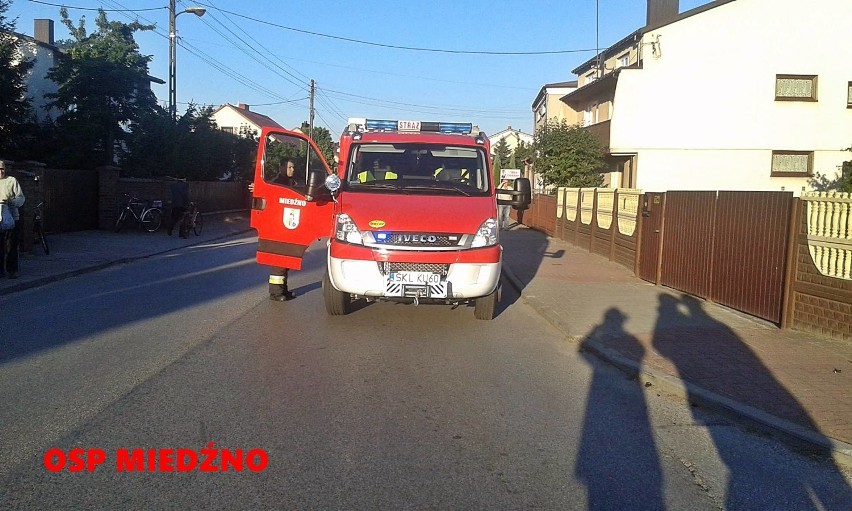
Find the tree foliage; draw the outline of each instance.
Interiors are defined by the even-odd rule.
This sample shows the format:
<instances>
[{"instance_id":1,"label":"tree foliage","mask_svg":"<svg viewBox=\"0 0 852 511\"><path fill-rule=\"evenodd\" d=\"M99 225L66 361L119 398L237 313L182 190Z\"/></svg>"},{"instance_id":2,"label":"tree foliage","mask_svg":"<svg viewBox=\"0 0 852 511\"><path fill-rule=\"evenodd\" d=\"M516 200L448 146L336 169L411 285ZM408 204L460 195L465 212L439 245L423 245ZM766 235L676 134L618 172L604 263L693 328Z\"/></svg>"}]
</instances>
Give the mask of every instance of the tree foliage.
<instances>
[{"instance_id":1,"label":"tree foliage","mask_svg":"<svg viewBox=\"0 0 852 511\"><path fill-rule=\"evenodd\" d=\"M831 180L825 175L818 173L809 181L811 187L818 191L827 191L831 190L843 192L852 193L852 160L842 163L841 171L840 175ZM852 147L845 150L852 152Z\"/></svg>"},{"instance_id":2,"label":"tree foliage","mask_svg":"<svg viewBox=\"0 0 852 511\"><path fill-rule=\"evenodd\" d=\"M332 170L334 170L335 160L335 144L332 136L328 129L321 127L313 126L312 139L319 149L321 154ZM310 125L306 122L302 122L301 131L305 134L310 136Z\"/></svg>"},{"instance_id":3,"label":"tree foliage","mask_svg":"<svg viewBox=\"0 0 852 511\"><path fill-rule=\"evenodd\" d=\"M213 107L200 108L190 104L185 113L175 123L165 109L158 107L144 113L133 125L127 139L128 154L121 162L123 175L133 177L145 177L152 178L168 176L193 180L214 180L226 177L233 179L251 178L253 172L257 142L254 137L243 137L219 130L212 117Z\"/></svg>"},{"instance_id":4,"label":"tree foliage","mask_svg":"<svg viewBox=\"0 0 852 511\"><path fill-rule=\"evenodd\" d=\"M600 186L603 181L602 173L605 169L605 163L603 149L597 138L579 125L571 125L564 120L550 120L535 133L534 149L536 154L535 163L535 170L542 178L544 185L576 187L591 187Z\"/></svg>"},{"instance_id":5,"label":"tree foliage","mask_svg":"<svg viewBox=\"0 0 852 511\"><path fill-rule=\"evenodd\" d=\"M507 143L505 138L501 138L494 146L493 150L496 159L499 159L499 161L501 168L510 168L509 166L511 154L512 152Z\"/></svg>"},{"instance_id":6,"label":"tree foliage","mask_svg":"<svg viewBox=\"0 0 852 511\"><path fill-rule=\"evenodd\" d=\"M0 0L0 154L13 157L16 153L27 131L27 127L31 118L31 106L26 94L25 78L27 71L32 67L33 62L23 58L20 47L20 41L13 33L15 29L14 20L8 20L5 14L9 8L10 2L5 0Z\"/></svg>"},{"instance_id":7,"label":"tree foliage","mask_svg":"<svg viewBox=\"0 0 852 511\"><path fill-rule=\"evenodd\" d=\"M62 22L68 29L73 39L59 43L65 47L65 55L49 73L48 77L59 84L58 92L46 95L52 100L50 106L62 110L57 120L58 125L69 139L66 144L61 144L65 153L61 159L73 166L94 166L114 163L116 144L125 138L125 128L154 109L156 101L149 85L148 67L151 57L142 55L134 38L134 32L151 30L155 27L135 22L128 24L108 20L105 12L100 9L95 21L96 30L90 34L86 31L85 16L74 26L64 7L60 12Z\"/></svg>"}]
</instances>

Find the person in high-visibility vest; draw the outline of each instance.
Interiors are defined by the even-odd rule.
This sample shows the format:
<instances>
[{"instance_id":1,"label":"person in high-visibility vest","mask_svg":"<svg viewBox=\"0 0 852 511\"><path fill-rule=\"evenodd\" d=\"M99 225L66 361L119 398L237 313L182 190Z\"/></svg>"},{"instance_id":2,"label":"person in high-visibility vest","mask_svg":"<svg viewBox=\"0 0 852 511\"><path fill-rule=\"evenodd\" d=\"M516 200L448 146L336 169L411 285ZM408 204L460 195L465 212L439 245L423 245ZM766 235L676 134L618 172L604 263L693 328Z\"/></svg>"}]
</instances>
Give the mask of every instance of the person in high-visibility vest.
<instances>
[{"instance_id":1,"label":"person in high-visibility vest","mask_svg":"<svg viewBox=\"0 0 852 511\"><path fill-rule=\"evenodd\" d=\"M436 180L455 181L467 181L469 178L469 171L465 168L455 168L449 165L442 165L435 170L433 176Z\"/></svg>"},{"instance_id":2,"label":"person in high-visibility vest","mask_svg":"<svg viewBox=\"0 0 852 511\"><path fill-rule=\"evenodd\" d=\"M385 169L380 168L380 163L378 159L373 162L373 166L372 170L365 170L357 173L358 181L362 183L376 180L391 179L397 179L397 174L391 171L389 167L383 168Z\"/></svg>"}]
</instances>

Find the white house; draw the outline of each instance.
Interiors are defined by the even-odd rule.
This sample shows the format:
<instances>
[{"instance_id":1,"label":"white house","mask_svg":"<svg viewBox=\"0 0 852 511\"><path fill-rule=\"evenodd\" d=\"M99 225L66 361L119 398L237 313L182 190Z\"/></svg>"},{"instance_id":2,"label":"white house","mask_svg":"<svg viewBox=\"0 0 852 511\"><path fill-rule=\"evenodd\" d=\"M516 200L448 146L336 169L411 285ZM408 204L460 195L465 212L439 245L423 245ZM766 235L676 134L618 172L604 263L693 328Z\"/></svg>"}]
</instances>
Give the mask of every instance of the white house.
<instances>
[{"instance_id":1,"label":"white house","mask_svg":"<svg viewBox=\"0 0 852 511\"><path fill-rule=\"evenodd\" d=\"M266 115L251 111L249 105L242 103L238 103L234 105L227 103L217 108L212 114L212 116L220 130L243 136L259 136L262 127L267 126L281 128L285 128Z\"/></svg>"},{"instance_id":2,"label":"white house","mask_svg":"<svg viewBox=\"0 0 852 511\"><path fill-rule=\"evenodd\" d=\"M15 34L19 41L22 59L33 60L33 65L25 78L26 94L30 100L34 115L39 122L50 122L56 119L61 112L57 109L46 109L45 106L51 101L43 96L48 93L56 93L59 85L46 77L49 70L56 65L57 59L61 58L62 50L55 45L54 36L54 21L49 19L35 19L34 24L34 37L21 34Z\"/></svg>"},{"instance_id":3,"label":"white house","mask_svg":"<svg viewBox=\"0 0 852 511\"><path fill-rule=\"evenodd\" d=\"M491 146L492 156L496 146L501 140L505 141L510 151L514 151L517 146L522 142L527 145L531 145L533 142L533 136L516 129L513 129L510 124L507 128L489 136Z\"/></svg>"},{"instance_id":4,"label":"white house","mask_svg":"<svg viewBox=\"0 0 852 511\"><path fill-rule=\"evenodd\" d=\"M852 29L852 0L718 0L679 14L676 0L649 0L649 20L617 51L603 52L601 59L574 70L581 78L581 87L562 99L581 112L602 105L602 115L590 117L589 129L604 136L613 172L607 177L612 186L629 186L651 191L682 190L784 190L800 192L815 173L837 177L842 162L852 159L852 153L843 150L852 146ZM624 66L615 61L623 57Z\"/></svg>"}]
</instances>

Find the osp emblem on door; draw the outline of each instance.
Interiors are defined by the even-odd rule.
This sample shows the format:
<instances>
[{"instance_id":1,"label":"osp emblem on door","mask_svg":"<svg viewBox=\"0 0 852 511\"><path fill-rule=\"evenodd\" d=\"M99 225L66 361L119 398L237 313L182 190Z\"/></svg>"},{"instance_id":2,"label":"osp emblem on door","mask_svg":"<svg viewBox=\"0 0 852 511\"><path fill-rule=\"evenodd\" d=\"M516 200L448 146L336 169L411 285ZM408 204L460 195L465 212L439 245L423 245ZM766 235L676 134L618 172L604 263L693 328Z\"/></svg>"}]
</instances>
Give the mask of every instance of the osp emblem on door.
<instances>
[{"instance_id":1,"label":"osp emblem on door","mask_svg":"<svg viewBox=\"0 0 852 511\"><path fill-rule=\"evenodd\" d=\"M300 210L295 208L284 208L283 213L283 222L284 226L288 229L295 229L299 225L300 215Z\"/></svg>"}]
</instances>

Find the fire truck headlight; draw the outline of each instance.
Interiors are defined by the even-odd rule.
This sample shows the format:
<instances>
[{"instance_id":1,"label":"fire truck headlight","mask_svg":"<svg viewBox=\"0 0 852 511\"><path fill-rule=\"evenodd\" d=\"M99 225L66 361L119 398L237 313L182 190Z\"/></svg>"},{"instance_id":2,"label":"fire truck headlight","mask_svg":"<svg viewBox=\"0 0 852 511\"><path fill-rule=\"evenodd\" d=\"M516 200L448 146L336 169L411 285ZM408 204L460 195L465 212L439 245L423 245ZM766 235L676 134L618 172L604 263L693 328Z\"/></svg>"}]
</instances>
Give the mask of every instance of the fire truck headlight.
<instances>
[{"instance_id":1,"label":"fire truck headlight","mask_svg":"<svg viewBox=\"0 0 852 511\"><path fill-rule=\"evenodd\" d=\"M490 217L481 224L472 242L471 247L475 248L492 246L497 244L497 236L498 232L497 225L497 221Z\"/></svg>"},{"instance_id":2,"label":"fire truck headlight","mask_svg":"<svg viewBox=\"0 0 852 511\"><path fill-rule=\"evenodd\" d=\"M335 238L340 241L353 244L363 244L361 233L354 222L347 214L341 213L337 217L335 232Z\"/></svg>"}]
</instances>

